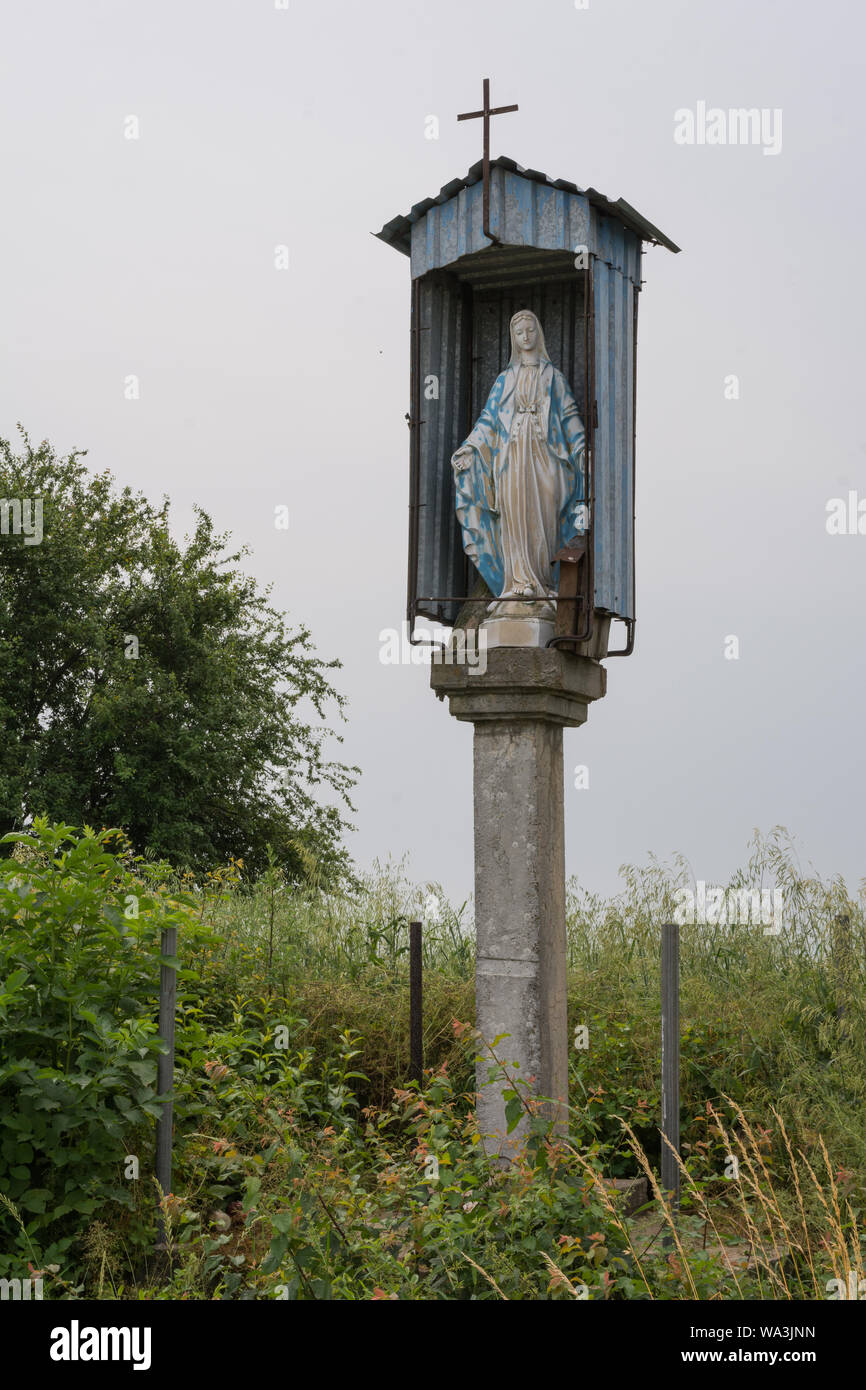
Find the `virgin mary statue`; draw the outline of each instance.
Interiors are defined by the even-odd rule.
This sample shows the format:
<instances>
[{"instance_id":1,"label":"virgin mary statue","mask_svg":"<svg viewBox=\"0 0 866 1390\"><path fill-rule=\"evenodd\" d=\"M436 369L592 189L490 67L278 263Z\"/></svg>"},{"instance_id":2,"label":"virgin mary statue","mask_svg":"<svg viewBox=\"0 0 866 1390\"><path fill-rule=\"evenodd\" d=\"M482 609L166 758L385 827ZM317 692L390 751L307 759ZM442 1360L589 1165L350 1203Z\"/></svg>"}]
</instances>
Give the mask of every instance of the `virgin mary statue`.
<instances>
[{"instance_id":1,"label":"virgin mary statue","mask_svg":"<svg viewBox=\"0 0 866 1390\"><path fill-rule=\"evenodd\" d=\"M549 359L540 322L533 312L521 309L510 321L511 358L507 368L498 376L474 428L452 458L456 488L456 512L462 529L464 548L496 598L487 610L492 616L551 617L556 593L553 556L585 528L584 454L585 434L568 381Z\"/></svg>"}]
</instances>

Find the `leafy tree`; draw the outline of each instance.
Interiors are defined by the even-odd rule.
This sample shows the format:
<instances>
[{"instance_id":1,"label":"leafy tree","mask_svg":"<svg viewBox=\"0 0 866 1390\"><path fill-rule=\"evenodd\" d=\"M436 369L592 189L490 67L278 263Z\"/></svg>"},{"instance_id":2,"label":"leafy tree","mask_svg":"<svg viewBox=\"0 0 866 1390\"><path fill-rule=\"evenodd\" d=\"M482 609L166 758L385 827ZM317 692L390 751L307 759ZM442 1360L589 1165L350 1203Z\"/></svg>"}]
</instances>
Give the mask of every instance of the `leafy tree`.
<instances>
[{"instance_id":1,"label":"leafy tree","mask_svg":"<svg viewBox=\"0 0 866 1390\"><path fill-rule=\"evenodd\" d=\"M342 716L344 700L329 683L328 673L341 663L318 658L306 627L291 631L254 580L236 567L249 550L224 553L228 535L215 534L210 517L197 507L194 534L181 544L170 535L168 498L157 508L127 487L119 492L109 471L91 476L77 452L60 459L47 441L34 448L23 431L24 453L17 457L7 441L0 442L0 834L21 829L29 816L44 813L70 824L124 827L134 847L196 870L235 857L256 874L266 865L268 843L291 875L307 874L312 854L320 883L340 876L349 866L341 838L358 769L328 759L324 740L334 736L322 722L330 705ZM42 540L36 542L36 502L42 505ZM12 506L13 498L24 502L23 523Z\"/></svg>"}]
</instances>

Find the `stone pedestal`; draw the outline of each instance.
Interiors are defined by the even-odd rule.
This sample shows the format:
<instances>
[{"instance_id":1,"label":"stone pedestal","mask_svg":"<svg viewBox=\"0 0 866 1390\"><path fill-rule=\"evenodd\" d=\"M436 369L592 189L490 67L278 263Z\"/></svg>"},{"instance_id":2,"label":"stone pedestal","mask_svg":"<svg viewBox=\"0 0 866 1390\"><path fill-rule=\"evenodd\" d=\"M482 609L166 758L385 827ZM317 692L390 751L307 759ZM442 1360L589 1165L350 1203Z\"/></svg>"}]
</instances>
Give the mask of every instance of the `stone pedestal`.
<instances>
[{"instance_id":1,"label":"stone pedestal","mask_svg":"<svg viewBox=\"0 0 866 1390\"><path fill-rule=\"evenodd\" d=\"M477 1028L488 1045L505 1032L510 1035L494 1048L511 1075L532 1081L533 1093L551 1098L558 1128L567 1127L560 1105L567 1097L568 1042L566 1012L566 954L562 728L585 723L590 702L605 695L606 672L596 661L556 649L524 647L488 649L486 672L463 666L432 666L430 683L439 698L448 697L451 715L474 724L474 811ZM507 1156L523 1140L525 1121L508 1137L502 1093L509 1083L488 1084L489 1058L477 1063L478 1119L488 1152Z\"/></svg>"}]
</instances>

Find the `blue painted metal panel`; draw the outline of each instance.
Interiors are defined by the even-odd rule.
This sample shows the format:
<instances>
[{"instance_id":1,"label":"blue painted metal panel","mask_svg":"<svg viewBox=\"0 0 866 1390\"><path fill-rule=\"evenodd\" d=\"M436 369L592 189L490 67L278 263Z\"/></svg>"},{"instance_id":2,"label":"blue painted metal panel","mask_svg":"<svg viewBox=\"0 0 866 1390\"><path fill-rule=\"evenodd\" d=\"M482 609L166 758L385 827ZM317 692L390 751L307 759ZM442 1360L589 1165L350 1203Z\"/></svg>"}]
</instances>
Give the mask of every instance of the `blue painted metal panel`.
<instances>
[{"instance_id":1,"label":"blue painted metal panel","mask_svg":"<svg viewBox=\"0 0 866 1390\"><path fill-rule=\"evenodd\" d=\"M594 210L601 215L611 217L641 239L662 245L676 253L679 249L670 239L623 199L611 200L593 188L582 189L570 181L552 178L540 171L523 168L508 157L500 157L490 162L492 178L501 170L517 174L524 180L540 186L543 191L552 190L585 198ZM408 256L411 250L410 242L413 226L434 206L442 206L458 197L460 192L478 184L482 176L482 162L478 162L470 168L465 177L453 180L442 187L437 195L425 199L413 206L408 214L393 218L375 235ZM561 205L557 204L558 216L562 216Z\"/></svg>"},{"instance_id":2,"label":"blue painted metal panel","mask_svg":"<svg viewBox=\"0 0 866 1390\"><path fill-rule=\"evenodd\" d=\"M640 238L609 218L598 218L595 227L594 298L595 393L598 412L598 427L595 434L594 467L595 504L593 513L594 543L595 605L622 618L634 618L634 455L633 378L635 357L634 330L634 297L640 274Z\"/></svg>"},{"instance_id":3,"label":"blue painted metal panel","mask_svg":"<svg viewBox=\"0 0 866 1390\"><path fill-rule=\"evenodd\" d=\"M544 250L571 250L577 245L591 245L591 211L588 197L534 182L502 167L491 170L490 206L491 210L491 230L505 245L533 247ZM482 184L476 183L460 190L455 197L441 204L434 204L411 226L411 274L416 279L432 270L450 266L461 257L483 250L491 244L483 234Z\"/></svg>"}]
</instances>

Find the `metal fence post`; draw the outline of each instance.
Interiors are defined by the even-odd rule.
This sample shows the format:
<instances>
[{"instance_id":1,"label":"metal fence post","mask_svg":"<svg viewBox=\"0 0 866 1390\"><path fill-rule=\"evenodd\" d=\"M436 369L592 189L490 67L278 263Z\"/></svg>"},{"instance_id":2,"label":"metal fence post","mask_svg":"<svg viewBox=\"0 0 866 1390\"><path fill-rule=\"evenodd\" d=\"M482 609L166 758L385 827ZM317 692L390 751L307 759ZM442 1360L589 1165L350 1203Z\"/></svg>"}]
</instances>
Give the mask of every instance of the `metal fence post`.
<instances>
[{"instance_id":1,"label":"metal fence post","mask_svg":"<svg viewBox=\"0 0 866 1390\"><path fill-rule=\"evenodd\" d=\"M666 1194L670 1194L674 1214L679 1210L681 1191L681 1175L677 1160L680 1149L680 1106L679 1083L680 1041L679 1005L679 926L675 923L666 923L662 925L661 974L662 1134L661 1159L661 1187ZM674 1153L664 1141L665 1136L673 1147Z\"/></svg>"},{"instance_id":2,"label":"metal fence post","mask_svg":"<svg viewBox=\"0 0 866 1390\"><path fill-rule=\"evenodd\" d=\"M167 1046L167 1051L159 1053L157 1068L157 1094L162 1095L171 1092L174 1082L175 1017L176 999L176 968L161 963L160 970L159 1016L159 1037ZM173 1101L169 1100L163 1105L157 1125L156 1152L156 1177L163 1193L167 1195L171 1190L172 1164ZM163 929L161 937L161 956L176 957L178 936L177 926ZM164 1247L166 1235L163 1216L161 1208L158 1218L158 1235L157 1248Z\"/></svg>"},{"instance_id":3,"label":"metal fence post","mask_svg":"<svg viewBox=\"0 0 866 1390\"><path fill-rule=\"evenodd\" d=\"M423 1027L422 1004L422 925L419 920L409 924L410 984L410 1073L420 1086L423 1081Z\"/></svg>"}]
</instances>

